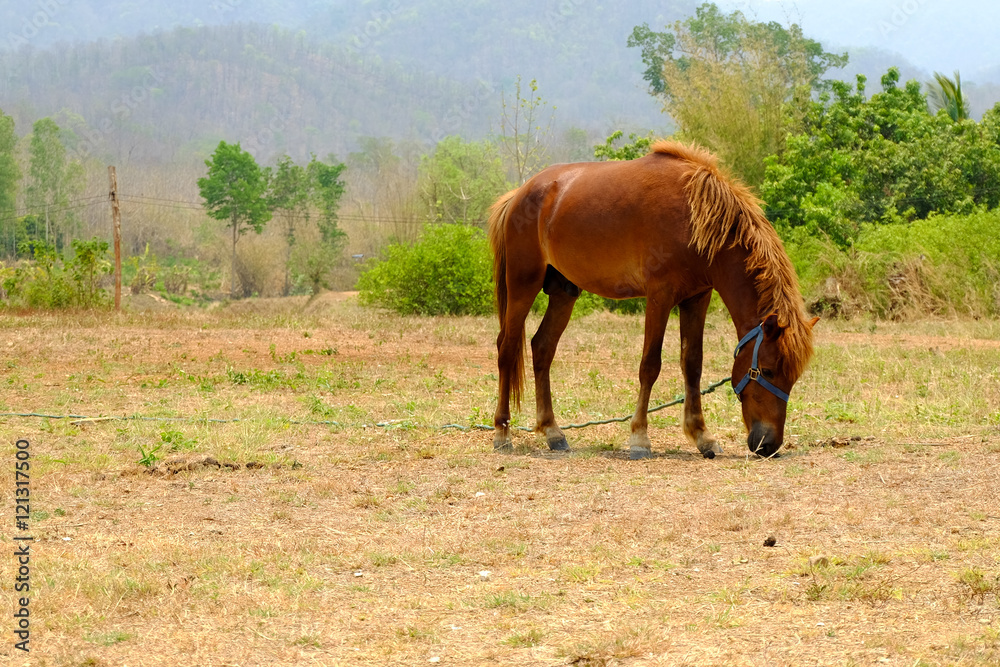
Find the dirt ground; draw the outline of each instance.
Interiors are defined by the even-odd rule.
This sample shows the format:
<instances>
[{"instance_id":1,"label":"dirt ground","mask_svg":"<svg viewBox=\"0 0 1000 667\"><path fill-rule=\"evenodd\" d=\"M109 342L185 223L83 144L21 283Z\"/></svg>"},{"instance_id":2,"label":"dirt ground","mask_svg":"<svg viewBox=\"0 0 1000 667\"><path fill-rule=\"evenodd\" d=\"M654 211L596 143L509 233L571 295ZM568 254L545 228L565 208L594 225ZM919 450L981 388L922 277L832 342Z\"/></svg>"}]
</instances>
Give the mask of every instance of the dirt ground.
<instances>
[{"instance_id":1,"label":"dirt ground","mask_svg":"<svg viewBox=\"0 0 1000 667\"><path fill-rule=\"evenodd\" d=\"M992 324L863 325L831 322L817 330L817 359L792 396L788 445L775 460L750 458L731 391L706 397L706 415L726 453L708 462L682 439L675 409L653 418L655 458L637 463L623 456L627 425L611 425L570 432L572 452L551 454L529 433L518 433L512 456L492 453L489 432L439 427L488 423L495 398L494 323L486 318L400 318L361 311L347 294L311 302L245 302L210 311L182 311L160 304L122 316L23 316L5 321L0 348L8 372L0 396L5 447L4 489L14 489L15 440L31 441L31 520L27 531L3 530L3 551L13 553L15 535L32 535L31 654L22 654L12 640L16 560L0 557L5 627L0 659L16 665L349 665L777 665L988 665L1000 663L1000 437L996 417L1000 337ZM633 401L641 322L600 314L573 324L561 348L554 391L566 422L617 415ZM719 317L706 336L706 381L727 373L733 336ZM679 381L674 340L665 355L662 398L669 398ZM28 413L85 417L60 419L19 416Z\"/></svg>"}]
</instances>

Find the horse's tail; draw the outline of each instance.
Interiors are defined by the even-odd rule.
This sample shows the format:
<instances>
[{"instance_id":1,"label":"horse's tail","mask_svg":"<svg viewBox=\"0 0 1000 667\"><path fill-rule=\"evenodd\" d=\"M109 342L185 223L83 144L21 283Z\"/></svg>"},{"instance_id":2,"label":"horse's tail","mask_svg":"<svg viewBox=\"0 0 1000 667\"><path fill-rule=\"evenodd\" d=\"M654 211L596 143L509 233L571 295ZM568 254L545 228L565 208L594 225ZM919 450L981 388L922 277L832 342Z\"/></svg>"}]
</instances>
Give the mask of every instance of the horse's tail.
<instances>
[{"instance_id":1,"label":"horse's tail","mask_svg":"<svg viewBox=\"0 0 1000 667\"><path fill-rule=\"evenodd\" d=\"M491 208L488 222L490 243L494 257L494 269L495 293L500 329L498 341L498 350L508 336L513 336L515 353L510 370L511 397L515 406L519 408L524 380L524 357L525 333L523 325L519 331L506 331L506 315L508 306L506 229L511 203L518 190L514 189L499 197ZM498 359L499 363L503 363L503 359Z\"/></svg>"}]
</instances>

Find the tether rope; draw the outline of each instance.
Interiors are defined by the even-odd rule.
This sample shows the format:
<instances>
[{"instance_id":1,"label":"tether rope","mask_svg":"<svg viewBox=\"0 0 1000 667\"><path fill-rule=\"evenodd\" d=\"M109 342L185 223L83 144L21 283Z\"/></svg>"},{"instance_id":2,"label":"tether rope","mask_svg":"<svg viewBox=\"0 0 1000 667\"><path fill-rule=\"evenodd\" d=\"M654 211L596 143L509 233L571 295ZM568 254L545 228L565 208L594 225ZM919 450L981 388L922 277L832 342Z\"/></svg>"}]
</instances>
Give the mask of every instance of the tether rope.
<instances>
[{"instance_id":1,"label":"tether rope","mask_svg":"<svg viewBox=\"0 0 1000 667\"><path fill-rule=\"evenodd\" d=\"M137 415L110 416L58 415L33 412L28 413L0 412L0 418L7 417L40 418L61 420L67 419L79 422L122 421L135 421L227 424L253 421L248 418L228 418L156 417ZM286 418L277 418L272 420L294 425L324 425L345 428L387 428L407 424L407 420L390 420L369 424L350 424L329 420L301 420ZM622 417L605 419L561 426L562 429L580 429L593 426L625 422L632 419L632 415ZM437 430L457 429L462 431L479 430L490 431L495 427L484 424L469 426L454 423L441 425ZM652 413L685 402L684 395L679 395L672 400L648 409L646 413ZM730 381L730 376L709 385L701 391L701 395L706 395ZM518 426L516 430L534 432L533 428Z\"/></svg>"}]
</instances>

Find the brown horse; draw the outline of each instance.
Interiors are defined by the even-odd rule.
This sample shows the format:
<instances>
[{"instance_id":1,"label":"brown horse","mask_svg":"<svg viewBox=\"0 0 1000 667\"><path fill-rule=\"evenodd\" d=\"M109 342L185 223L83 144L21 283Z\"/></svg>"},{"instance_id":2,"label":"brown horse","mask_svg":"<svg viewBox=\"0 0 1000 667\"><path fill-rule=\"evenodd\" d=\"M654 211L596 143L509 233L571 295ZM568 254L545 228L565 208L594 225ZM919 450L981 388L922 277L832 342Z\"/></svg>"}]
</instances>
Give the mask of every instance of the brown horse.
<instances>
[{"instance_id":1,"label":"brown horse","mask_svg":"<svg viewBox=\"0 0 1000 667\"><path fill-rule=\"evenodd\" d=\"M548 375L557 345L581 289L612 299L646 296L645 335L639 374L640 388L629 443L631 458L650 457L651 443L647 433L647 412L651 389L661 369L661 353L667 319L673 307L679 306L682 368L685 382L684 433L707 459L722 451L705 429L700 394L704 324L712 290L717 291L731 314L738 336L732 377L741 402L750 450L765 457L775 454L782 444L788 394L812 355L812 328L816 320L806 321L796 276L780 240L749 189L721 172L710 152L666 141L654 144L650 155L631 161L556 165L544 170L521 187L501 196L492 208L489 223L500 325L498 340L499 397L495 417L494 449L510 451L510 399L519 407L523 381L524 322L540 289L549 295L549 305L531 342L537 409L535 430L543 434L552 450L568 449L566 438L554 419Z\"/></svg>"}]
</instances>

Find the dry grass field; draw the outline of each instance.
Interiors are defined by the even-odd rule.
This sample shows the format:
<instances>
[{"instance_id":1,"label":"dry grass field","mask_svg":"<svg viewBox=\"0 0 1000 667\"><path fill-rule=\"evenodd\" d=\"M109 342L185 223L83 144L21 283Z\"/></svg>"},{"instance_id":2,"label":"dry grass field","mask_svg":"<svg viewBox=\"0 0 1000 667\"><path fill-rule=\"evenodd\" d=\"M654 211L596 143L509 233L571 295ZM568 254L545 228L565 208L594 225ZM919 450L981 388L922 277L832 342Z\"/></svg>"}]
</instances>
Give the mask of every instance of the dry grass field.
<instances>
[{"instance_id":1,"label":"dry grass field","mask_svg":"<svg viewBox=\"0 0 1000 667\"><path fill-rule=\"evenodd\" d=\"M655 459L626 460L627 424L570 431L572 452L553 456L528 432L517 435L514 455L494 455L489 432L439 427L490 423L495 400L495 322L489 318L405 318L360 309L352 299L329 295L317 300L249 301L209 310L163 310L114 314L8 315L0 321L0 412L130 418L124 420L2 416L2 488L8 515L0 535L3 633L0 663L53 666L190 665L997 665L1000 659L1000 322L938 321L891 323L824 321L817 326L817 356L793 392L782 456L767 461L748 457L738 403L728 388L705 398L706 418L726 453L706 461L682 437L677 406L651 415ZM643 320L602 312L572 322L553 367L554 404L563 423L630 414L635 396ZM31 654L14 650L14 535L31 534ZM724 313L713 313L706 333L706 383L728 376L735 334ZM16 439L31 441L30 525L26 534L13 531ZM674 318L653 403L672 399L681 388ZM518 423L530 425L531 409L522 409Z\"/></svg>"}]
</instances>

